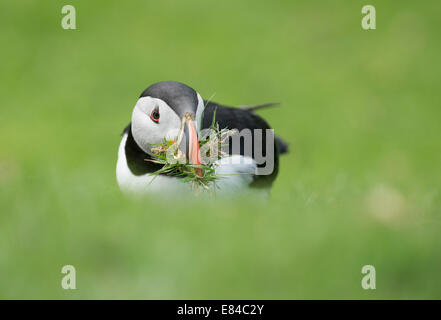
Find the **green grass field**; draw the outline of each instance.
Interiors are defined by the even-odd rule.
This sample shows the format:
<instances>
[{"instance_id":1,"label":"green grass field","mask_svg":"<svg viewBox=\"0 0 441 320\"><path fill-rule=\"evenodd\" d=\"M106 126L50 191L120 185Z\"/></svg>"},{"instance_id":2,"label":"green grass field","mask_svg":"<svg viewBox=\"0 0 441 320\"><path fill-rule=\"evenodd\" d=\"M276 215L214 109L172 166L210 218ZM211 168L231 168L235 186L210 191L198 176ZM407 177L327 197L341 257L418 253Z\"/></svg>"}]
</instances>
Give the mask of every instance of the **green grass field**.
<instances>
[{"instance_id":1,"label":"green grass field","mask_svg":"<svg viewBox=\"0 0 441 320\"><path fill-rule=\"evenodd\" d=\"M57 299L106 298L164 299L169 298L228 298L232 299L343 298L368 299L399 298L441 298L441 171L440 2L387 1L370 2L377 8L377 30L364 31L361 27L361 8L366 1L124 1L4 1L0 5L0 120L0 298L53 298ZM136 200L125 197L119 192L114 175L120 134L141 91L154 82L174 79L189 84L206 98L230 105L252 104L280 101L284 106L260 111L281 137L290 142L290 153L281 159L280 173L268 202L246 199L209 201L198 198L180 201L173 194ZM60 26L62 5L73 4L77 12L77 30L63 30ZM61 266L69 264L76 266L77 290L61 289ZM368 263L376 268L376 290L361 289L361 268Z\"/></svg>"}]
</instances>

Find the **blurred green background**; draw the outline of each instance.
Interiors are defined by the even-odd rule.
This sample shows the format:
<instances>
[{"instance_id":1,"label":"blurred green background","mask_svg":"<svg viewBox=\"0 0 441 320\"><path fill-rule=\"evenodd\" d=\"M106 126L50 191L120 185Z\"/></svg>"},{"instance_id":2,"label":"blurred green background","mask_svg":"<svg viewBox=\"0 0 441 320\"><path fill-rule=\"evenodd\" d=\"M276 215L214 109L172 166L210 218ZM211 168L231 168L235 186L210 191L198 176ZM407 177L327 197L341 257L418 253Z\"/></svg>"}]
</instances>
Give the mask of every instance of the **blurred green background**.
<instances>
[{"instance_id":1,"label":"blurred green background","mask_svg":"<svg viewBox=\"0 0 441 320\"><path fill-rule=\"evenodd\" d=\"M137 298L148 299L179 298L339 298L441 298L441 201L440 186L441 168L440 3L435 1L172 1L7 1L0 3L0 106L0 298ZM116 156L122 130L141 91L154 82L174 79L188 84L207 98L215 93L214 101L235 105L281 101L284 106L260 111L279 135L290 142L291 152L281 159L281 170L268 202L249 199L207 201L199 198L183 203L170 194L166 199L150 198L135 200L120 195L115 178ZM366 31L361 28L361 6L370 3L377 8L377 30ZM61 7L67 3L76 6L77 30L61 29ZM61 267L67 264L76 266L77 290L61 289ZM376 290L361 289L361 266L369 264L376 266Z\"/></svg>"}]
</instances>

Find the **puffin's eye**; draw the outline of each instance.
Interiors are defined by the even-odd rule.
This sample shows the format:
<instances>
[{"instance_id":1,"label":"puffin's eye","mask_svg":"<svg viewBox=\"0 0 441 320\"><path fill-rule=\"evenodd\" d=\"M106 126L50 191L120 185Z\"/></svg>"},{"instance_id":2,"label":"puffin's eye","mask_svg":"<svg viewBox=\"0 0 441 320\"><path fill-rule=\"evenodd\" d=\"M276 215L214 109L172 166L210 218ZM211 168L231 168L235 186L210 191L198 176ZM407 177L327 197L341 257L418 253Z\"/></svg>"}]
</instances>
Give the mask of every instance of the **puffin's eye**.
<instances>
[{"instance_id":1,"label":"puffin's eye","mask_svg":"<svg viewBox=\"0 0 441 320\"><path fill-rule=\"evenodd\" d=\"M152 111L150 115L151 120L157 123L158 123L160 118L159 108L157 105Z\"/></svg>"}]
</instances>

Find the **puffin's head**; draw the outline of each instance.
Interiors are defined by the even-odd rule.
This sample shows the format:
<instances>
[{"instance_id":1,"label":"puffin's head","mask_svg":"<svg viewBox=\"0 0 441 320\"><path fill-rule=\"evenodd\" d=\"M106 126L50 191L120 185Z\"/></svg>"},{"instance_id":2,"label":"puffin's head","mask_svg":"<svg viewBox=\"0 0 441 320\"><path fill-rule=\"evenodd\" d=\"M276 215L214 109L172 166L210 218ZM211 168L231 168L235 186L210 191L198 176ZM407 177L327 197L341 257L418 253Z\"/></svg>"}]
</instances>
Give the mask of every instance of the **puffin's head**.
<instances>
[{"instance_id":1,"label":"puffin's head","mask_svg":"<svg viewBox=\"0 0 441 320\"><path fill-rule=\"evenodd\" d=\"M193 164L200 164L200 159L198 137L202 113L204 108L204 103L201 97L195 90L184 84L172 81L157 82L143 91L133 110L132 117L131 128L134 139L140 148L147 153L151 153L150 149L151 145L160 144L164 139L171 140L177 140L181 128L181 124L184 123L184 144L180 147L185 149L189 162Z\"/></svg>"}]
</instances>

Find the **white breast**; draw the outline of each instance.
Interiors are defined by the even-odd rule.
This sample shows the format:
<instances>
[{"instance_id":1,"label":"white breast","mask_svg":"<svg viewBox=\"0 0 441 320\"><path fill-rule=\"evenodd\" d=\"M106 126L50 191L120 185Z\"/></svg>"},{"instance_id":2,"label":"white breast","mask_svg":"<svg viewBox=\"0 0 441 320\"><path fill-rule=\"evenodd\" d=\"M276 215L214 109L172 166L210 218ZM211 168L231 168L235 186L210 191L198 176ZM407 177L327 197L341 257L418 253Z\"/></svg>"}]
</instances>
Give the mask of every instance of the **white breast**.
<instances>
[{"instance_id":1,"label":"white breast","mask_svg":"<svg viewBox=\"0 0 441 320\"><path fill-rule=\"evenodd\" d=\"M128 166L125 151L125 146L128 134L124 134L118 150L118 157L116 169L116 176L118 184L121 190L126 193L148 194L157 192L170 194L171 193L181 193L191 191L191 184L182 182L179 178L158 175L147 174L139 176L134 175L130 170ZM235 194L247 191L255 173L256 163L253 159L234 154L233 156L224 158L215 163L215 170L220 179L216 181L216 194Z\"/></svg>"},{"instance_id":2,"label":"white breast","mask_svg":"<svg viewBox=\"0 0 441 320\"><path fill-rule=\"evenodd\" d=\"M125 146L127 139L127 134L124 134L118 150L118 157L116 169L116 176L118 184L121 190L126 193L146 193L166 191L173 191L180 192L187 187L185 184L180 182L176 178L164 176L147 174L137 176L132 173L128 166L125 151Z\"/></svg>"}]
</instances>

